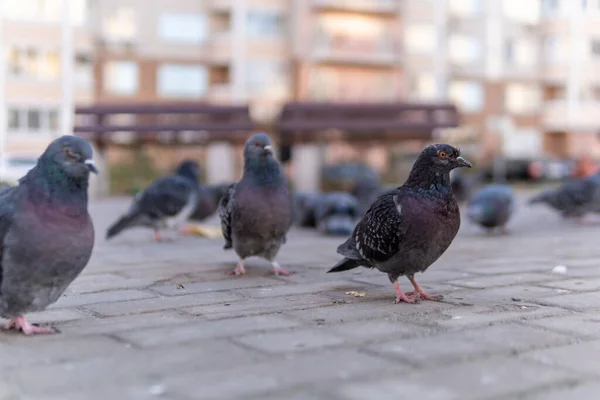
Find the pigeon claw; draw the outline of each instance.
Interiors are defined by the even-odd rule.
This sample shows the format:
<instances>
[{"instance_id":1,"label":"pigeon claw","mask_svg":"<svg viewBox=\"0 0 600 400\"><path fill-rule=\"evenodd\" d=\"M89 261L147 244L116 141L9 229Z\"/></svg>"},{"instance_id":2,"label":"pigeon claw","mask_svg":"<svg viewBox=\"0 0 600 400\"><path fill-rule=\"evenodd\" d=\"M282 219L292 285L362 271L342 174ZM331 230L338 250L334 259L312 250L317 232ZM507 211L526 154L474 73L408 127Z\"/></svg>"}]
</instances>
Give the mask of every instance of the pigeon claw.
<instances>
[{"instance_id":1,"label":"pigeon claw","mask_svg":"<svg viewBox=\"0 0 600 400\"><path fill-rule=\"evenodd\" d=\"M294 274L296 272L292 271L289 271L285 269L284 269L276 262L272 262L272 267L273 267L272 271L274 275L279 276L289 276Z\"/></svg>"},{"instance_id":2,"label":"pigeon claw","mask_svg":"<svg viewBox=\"0 0 600 400\"><path fill-rule=\"evenodd\" d=\"M8 330L15 330L20 331L27 336L37 334L52 334L59 333L59 331L52 327L42 327L36 324L32 324L27 321L24 316L20 316L10 320L6 328Z\"/></svg>"},{"instance_id":3,"label":"pigeon claw","mask_svg":"<svg viewBox=\"0 0 600 400\"><path fill-rule=\"evenodd\" d=\"M403 293L397 281L395 282L394 283L394 287L396 291L396 297L394 303L397 304L401 302L412 303L417 303L419 299L412 297L410 297Z\"/></svg>"},{"instance_id":4,"label":"pigeon claw","mask_svg":"<svg viewBox=\"0 0 600 400\"><path fill-rule=\"evenodd\" d=\"M443 295L430 295L424 292L419 293L411 292L407 292L406 295L418 300L439 301L443 299Z\"/></svg>"},{"instance_id":5,"label":"pigeon claw","mask_svg":"<svg viewBox=\"0 0 600 400\"><path fill-rule=\"evenodd\" d=\"M238 263L236 267L233 271L230 271L226 274L230 276L235 276L244 275L246 272L244 265L240 262L241 263Z\"/></svg>"}]
</instances>

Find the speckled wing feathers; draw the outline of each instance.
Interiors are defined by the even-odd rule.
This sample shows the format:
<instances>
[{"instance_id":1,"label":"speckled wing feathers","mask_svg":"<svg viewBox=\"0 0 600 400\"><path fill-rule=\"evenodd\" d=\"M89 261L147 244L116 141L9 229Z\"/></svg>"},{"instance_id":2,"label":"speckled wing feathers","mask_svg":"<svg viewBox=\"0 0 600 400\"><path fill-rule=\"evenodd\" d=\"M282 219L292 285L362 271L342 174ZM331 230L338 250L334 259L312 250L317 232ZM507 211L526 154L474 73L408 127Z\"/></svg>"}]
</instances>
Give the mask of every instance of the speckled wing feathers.
<instances>
[{"instance_id":1,"label":"speckled wing feathers","mask_svg":"<svg viewBox=\"0 0 600 400\"><path fill-rule=\"evenodd\" d=\"M218 209L218 213L221 223L221 228L225 241L224 249L232 248L232 219L233 213L234 199L236 184L234 183L229 186L225 192L219 203Z\"/></svg>"},{"instance_id":2,"label":"speckled wing feathers","mask_svg":"<svg viewBox=\"0 0 600 400\"><path fill-rule=\"evenodd\" d=\"M401 191L395 190L386 193L378 198L371 206L366 213L363 219L356 227L352 238L358 252L365 261L372 262L376 262L380 263L392 258L397 251L406 232L403 226L403 218L401 212L401 205L399 201L402 196Z\"/></svg>"}]
</instances>

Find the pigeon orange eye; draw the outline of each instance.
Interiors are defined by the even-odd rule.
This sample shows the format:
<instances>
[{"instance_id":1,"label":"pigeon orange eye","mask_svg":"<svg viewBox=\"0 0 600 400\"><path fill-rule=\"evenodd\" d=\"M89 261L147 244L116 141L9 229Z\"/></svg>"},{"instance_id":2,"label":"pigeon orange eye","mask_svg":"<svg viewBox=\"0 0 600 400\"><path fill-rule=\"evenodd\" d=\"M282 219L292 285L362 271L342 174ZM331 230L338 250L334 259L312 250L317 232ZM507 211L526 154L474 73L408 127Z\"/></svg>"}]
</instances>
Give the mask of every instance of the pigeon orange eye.
<instances>
[{"instance_id":1,"label":"pigeon orange eye","mask_svg":"<svg viewBox=\"0 0 600 400\"><path fill-rule=\"evenodd\" d=\"M439 157L441 158L445 158L447 157L447 153L443 151L439 152Z\"/></svg>"}]
</instances>

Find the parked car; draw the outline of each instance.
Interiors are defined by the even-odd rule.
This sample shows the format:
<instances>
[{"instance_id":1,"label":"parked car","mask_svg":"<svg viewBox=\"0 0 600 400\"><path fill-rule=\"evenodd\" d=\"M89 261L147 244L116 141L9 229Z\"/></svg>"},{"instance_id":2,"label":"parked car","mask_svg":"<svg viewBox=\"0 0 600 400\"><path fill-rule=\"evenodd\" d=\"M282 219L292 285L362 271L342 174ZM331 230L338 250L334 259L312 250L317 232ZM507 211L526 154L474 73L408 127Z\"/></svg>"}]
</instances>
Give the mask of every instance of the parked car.
<instances>
[{"instance_id":1,"label":"parked car","mask_svg":"<svg viewBox=\"0 0 600 400\"><path fill-rule=\"evenodd\" d=\"M28 171L36 165L37 161L37 157L30 154L25 154L9 153L0 159L0 181L7 184L16 185L21 177L27 174Z\"/></svg>"}]
</instances>

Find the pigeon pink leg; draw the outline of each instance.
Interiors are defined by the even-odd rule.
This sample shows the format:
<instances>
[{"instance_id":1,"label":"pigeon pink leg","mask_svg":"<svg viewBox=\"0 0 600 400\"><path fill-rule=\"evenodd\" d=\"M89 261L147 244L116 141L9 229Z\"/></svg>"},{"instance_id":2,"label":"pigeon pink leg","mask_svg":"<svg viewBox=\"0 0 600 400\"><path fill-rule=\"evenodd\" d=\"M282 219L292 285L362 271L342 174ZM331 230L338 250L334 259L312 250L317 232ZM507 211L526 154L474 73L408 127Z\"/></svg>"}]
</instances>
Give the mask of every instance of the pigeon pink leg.
<instances>
[{"instance_id":1,"label":"pigeon pink leg","mask_svg":"<svg viewBox=\"0 0 600 400\"><path fill-rule=\"evenodd\" d=\"M156 242L162 242L163 240L162 236L160 234L159 230L154 229L154 238Z\"/></svg>"},{"instance_id":2,"label":"pigeon pink leg","mask_svg":"<svg viewBox=\"0 0 600 400\"><path fill-rule=\"evenodd\" d=\"M231 276L235 276L244 275L246 272L244 264L244 260L240 260L237 265L235 269L233 271L229 271L227 274Z\"/></svg>"},{"instance_id":3,"label":"pigeon pink leg","mask_svg":"<svg viewBox=\"0 0 600 400\"><path fill-rule=\"evenodd\" d=\"M418 298L425 300L436 301L440 300L444 297L443 296L439 295L434 296L430 295L423 291L423 290L420 286L416 281L414 277L408 277L408 278L414 287L415 291L406 293L406 295Z\"/></svg>"},{"instance_id":4,"label":"pigeon pink leg","mask_svg":"<svg viewBox=\"0 0 600 400\"><path fill-rule=\"evenodd\" d=\"M13 329L22 331L25 335L42 334L53 334L58 332L54 328L48 327L42 327L34 325L28 322L24 316L20 316L14 318L10 320L7 326L7 330Z\"/></svg>"},{"instance_id":5,"label":"pigeon pink leg","mask_svg":"<svg viewBox=\"0 0 600 400\"><path fill-rule=\"evenodd\" d=\"M292 271L289 271L284 269L276 262L272 262L273 272L275 275L288 276L292 275L296 272Z\"/></svg>"},{"instance_id":6,"label":"pigeon pink leg","mask_svg":"<svg viewBox=\"0 0 600 400\"><path fill-rule=\"evenodd\" d=\"M403 301L409 303L415 303L417 299L409 297L405 294L402 291L400 287L398 281L394 282L394 286L396 293L396 298L394 302L395 303L399 303Z\"/></svg>"}]
</instances>

